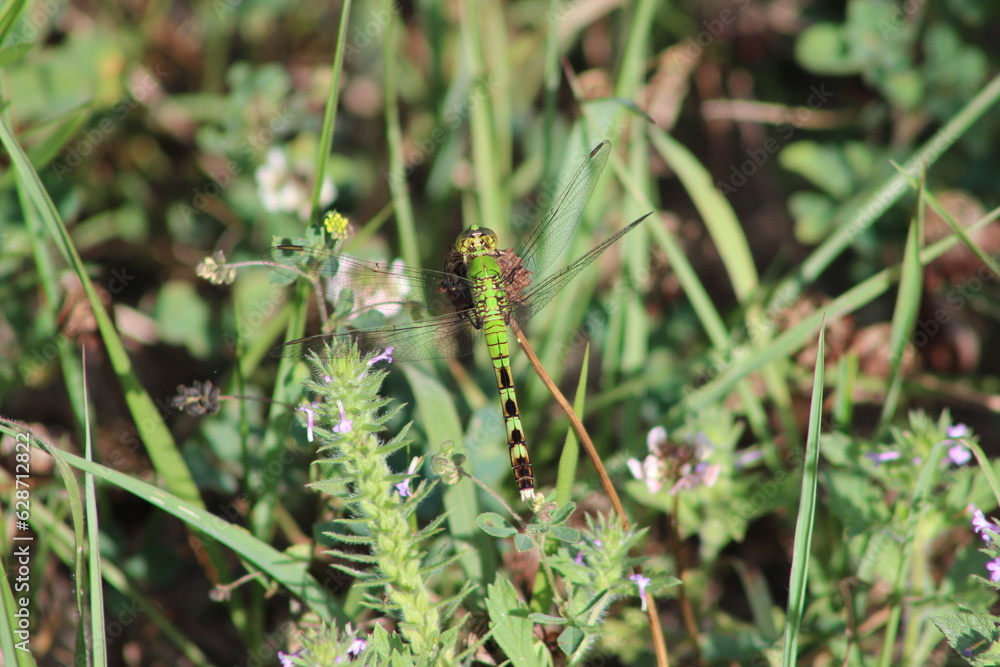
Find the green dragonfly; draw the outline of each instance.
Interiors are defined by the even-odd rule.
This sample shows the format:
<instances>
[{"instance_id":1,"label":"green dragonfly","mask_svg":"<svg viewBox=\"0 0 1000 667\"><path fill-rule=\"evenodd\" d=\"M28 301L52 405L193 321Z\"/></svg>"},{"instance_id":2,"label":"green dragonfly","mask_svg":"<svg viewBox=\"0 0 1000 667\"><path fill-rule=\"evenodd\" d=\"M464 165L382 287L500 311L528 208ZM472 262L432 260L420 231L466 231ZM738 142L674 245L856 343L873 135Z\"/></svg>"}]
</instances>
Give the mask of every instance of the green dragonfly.
<instances>
[{"instance_id":1,"label":"green dragonfly","mask_svg":"<svg viewBox=\"0 0 1000 667\"><path fill-rule=\"evenodd\" d=\"M470 355L484 338L493 363L507 435L511 467L522 500L534 498L534 478L519 413L509 359L508 325L512 319L521 326L540 310L581 271L649 215L639 218L563 269L547 273L547 269L562 252L575 231L610 154L611 144L606 140L593 149L551 209L516 250L500 250L495 232L475 224L458 236L442 272L366 261L296 245L276 245L265 252L262 259L273 269L293 279L305 277L350 316L373 309L389 316L407 311L413 322L356 329L343 333L327 333L290 341L271 352L275 356L298 358L310 352L354 342L363 353L393 348L392 357L400 362Z\"/></svg>"}]
</instances>

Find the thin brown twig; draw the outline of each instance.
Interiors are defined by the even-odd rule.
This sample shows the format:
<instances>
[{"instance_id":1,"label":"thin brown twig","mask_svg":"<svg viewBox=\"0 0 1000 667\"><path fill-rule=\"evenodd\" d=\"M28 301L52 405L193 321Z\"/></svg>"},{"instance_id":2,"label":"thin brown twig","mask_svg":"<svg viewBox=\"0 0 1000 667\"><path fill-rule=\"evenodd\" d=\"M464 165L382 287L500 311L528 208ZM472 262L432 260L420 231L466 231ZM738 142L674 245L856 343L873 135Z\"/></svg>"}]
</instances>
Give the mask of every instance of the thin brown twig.
<instances>
[{"instance_id":1,"label":"thin brown twig","mask_svg":"<svg viewBox=\"0 0 1000 667\"><path fill-rule=\"evenodd\" d=\"M681 581L678 592L678 602L684 626L692 640L694 654L693 659L699 665L706 664L700 650L700 645L697 639L698 635L697 624L691 602L686 593L686 579L685 574L687 567L686 559L683 552L679 524L679 504L680 494L676 494L673 499L673 516L671 522L669 539L676 558L678 577Z\"/></svg>"},{"instance_id":2,"label":"thin brown twig","mask_svg":"<svg viewBox=\"0 0 1000 667\"><path fill-rule=\"evenodd\" d=\"M567 399L545 370L523 332L512 318L509 324L534 369L568 417L571 425L598 474L603 489L608 496L626 531L631 529L619 497L589 435ZM669 667L669 658L654 598L650 591L645 594L647 605L647 610L658 667ZM634 567L636 575L643 572L638 565Z\"/></svg>"}]
</instances>

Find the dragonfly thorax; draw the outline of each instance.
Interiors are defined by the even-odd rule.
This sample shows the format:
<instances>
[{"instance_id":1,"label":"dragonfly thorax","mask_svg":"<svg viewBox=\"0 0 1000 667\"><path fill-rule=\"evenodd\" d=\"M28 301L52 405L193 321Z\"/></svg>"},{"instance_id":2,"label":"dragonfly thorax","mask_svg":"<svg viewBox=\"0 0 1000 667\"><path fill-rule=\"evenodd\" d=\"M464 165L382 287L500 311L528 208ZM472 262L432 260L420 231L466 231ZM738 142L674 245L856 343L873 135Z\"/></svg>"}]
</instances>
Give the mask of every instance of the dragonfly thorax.
<instances>
[{"instance_id":1,"label":"dragonfly thorax","mask_svg":"<svg viewBox=\"0 0 1000 667\"><path fill-rule=\"evenodd\" d=\"M477 225L473 225L459 235L455 242L455 251L465 256L467 263L472 256L496 253L498 238L495 232L488 228Z\"/></svg>"}]
</instances>

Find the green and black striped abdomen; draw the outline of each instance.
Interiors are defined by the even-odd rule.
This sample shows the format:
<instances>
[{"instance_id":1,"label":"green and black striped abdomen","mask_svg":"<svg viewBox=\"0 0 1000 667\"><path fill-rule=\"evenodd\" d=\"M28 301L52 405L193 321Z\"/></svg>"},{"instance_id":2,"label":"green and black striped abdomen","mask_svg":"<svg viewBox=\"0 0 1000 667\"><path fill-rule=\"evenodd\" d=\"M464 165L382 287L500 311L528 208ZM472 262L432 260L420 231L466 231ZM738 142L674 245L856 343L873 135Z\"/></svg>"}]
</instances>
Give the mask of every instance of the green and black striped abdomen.
<instances>
[{"instance_id":1,"label":"green and black striped abdomen","mask_svg":"<svg viewBox=\"0 0 1000 667\"><path fill-rule=\"evenodd\" d=\"M499 287L501 272L495 260L487 255L474 258L469 267L469 275L473 282L473 298L477 321L481 324L495 372L507 435L510 461L516 484L522 499L529 500L534 497L534 481L530 459L519 412L509 358L509 338L506 325L505 314L510 314L505 291Z\"/></svg>"}]
</instances>

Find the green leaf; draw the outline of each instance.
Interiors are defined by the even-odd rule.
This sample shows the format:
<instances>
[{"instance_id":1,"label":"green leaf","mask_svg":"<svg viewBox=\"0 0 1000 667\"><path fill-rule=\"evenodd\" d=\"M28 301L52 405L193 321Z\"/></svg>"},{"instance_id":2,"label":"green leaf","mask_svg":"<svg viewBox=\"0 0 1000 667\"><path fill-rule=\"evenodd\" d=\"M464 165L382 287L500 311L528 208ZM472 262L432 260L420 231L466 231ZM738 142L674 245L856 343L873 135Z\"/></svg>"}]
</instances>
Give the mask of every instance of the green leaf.
<instances>
[{"instance_id":1,"label":"green leaf","mask_svg":"<svg viewBox=\"0 0 1000 667\"><path fill-rule=\"evenodd\" d=\"M572 656L580 647L585 639L585 635L583 631L576 627L570 626L559 635L558 642L559 646L567 656Z\"/></svg>"},{"instance_id":2,"label":"green leaf","mask_svg":"<svg viewBox=\"0 0 1000 667\"><path fill-rule=\"evenodd\" d=\"M804 245L814 245L822 241L829 233L834 223L833 216L836 207L831 199L826 195L812 191L800 191L790 195L788 202L788 208L795 221L795 238Z\"/></svg>"},{"instance_id":3,"label":"green leaf","mask_svg":"<svg viewBox=\"0 0 1000 667\"><path fill-rule=\"evenodd\" d=\"M529 551L536 545L529 536L523 533L520 533L515 536L514 543L516 549L521 552Z\"/></svg>"},{"instance_id":4,"label":"green leaf","mask_svg":"<svg viewBox=\"0 0 1000 667\"><path fill-rule=\"evenodd\" d=\"M820 329L817 346L817 358L815 367L801 488L801 497L796 524L789 588L784 639L783 665L794 665L804 615L806 594L817 499L817 473L819 465L820 436L823 412L824 369L825 363L825 319Z\"/></svg>"},{"instance_id":5,"label":"green leaf","mask_svg":"<svg viewBox=\"0 0 1000 667\"><path fill-rule=\"evenodd\" d=\"M485 532L497 538L506 538L516 534L518 531L504 518L493 512L486 512L479 515L476 519L476 524Z\"/></svg>"},{"instance_id":6,"label":"green leaf","mask_svg":"<svg viewBox=\"0 0 1000 667\"><path fill-rule=\"evenodd\" d=\"M513 585L506 579L497 576L496 582L487 586L488 595L486 605L493 630L493 638L504 652L514 667L532 667L538 663L534 650L533 623L528 617L527 609L519 599Z\"/></svg>"},{"instance_id":7,"label":"green leaf","mask_svg":"<svg viewBox=\"0 0 1000 667\"><path fill-rule=\"evenodd\" d=\"M562 505L561 505L550 515L549 524L553 525L561 523L567 519L575 510L577 506L575 502L568 502Z\"/></svg>"},{"instance_id":8,"label":"green leaf","mask_svg":"<svg viewBox=\"0 0 1000 667\"><path fill-rule=\"evenodd\" d=\"M288 555L255 538L243 527L229 523L201 507L182 499L148 483L67 452L46 447L46 451L57 459L63 459L72 466L129 492L178 518L203 535L206 541L217 542L228 547L299 597L319 616L328 621L337 620L345 624L348 620L339 604L329 593L308 571L309 560L293 561Z\"/></svg>"},{"instance_id":9,"label":"green leaf","mask_svg":"<svg viewBox=\"0 0 1000 667\"><path fill-rule=\"evenodd\" d=\"M553 526L551 530L553 537L570 544L578 542L580 539L580 534L577 530L563 526Z\"/></svg>"},{"instance_id":10,"label":"green leaf","mask_svg":"<svg viewBox=\"0 0 1000 667\"><path fill-rule=\"evenodd\" d=\"M210 351L212 344L209 337L209 309L189 282L169 281L159 293L154 311L160 337L165 342L185 346L196 358L205 358Z\"/></svg>"},{"instance_id":11,"label":"green leaf","mask_svg":"<svg viewBox=\"0 0 1000 667\"><path fill-rule=\"evenodd\" d=\"M831 23L819 23L802 32L795 45L795 58L805 69L817 74L834 75L845 75L857 73L861 69L852 54L850 46L841 27Z\"/></svg>"},{"instance_id":12,"label":"green leaf","mask_svg":"<svg viewBox=\"0 0 1000 667\"><path fill-rule=\"evenodd\" d=\"M839 148L825 145L812 141L798 141L787 146L779 153L779 162L783 168L798 174L826 192L835 199L842 199L849 195L853 189L853 175Z\"/></svg>"},{"instance_id":13,"label":"green leaf","mask_svg":"<svg viewBox=\"0 0 1000 667\"><path fill-rule=\"evenodd\" d=\"M421 423L425 430L428 442L441 448L441 444L449 441L456 444L466 442L452 393L437 380L416 364L401 364L401 368L413 390ZM480 507L473 484L463 482L444 489L444 504L448 514L448 522L452 535L469 535L475 548L463 551L462 564L465 572L472 580L482 580L484 573L496 571L496 551L488 537L474 530L473 525ZM466 454L470 453L466 448L457 448L455 453ZM494 406L493 413L497 413Z\"/></svg>"},{"instance_id":14,"label":"green leaf","mask_svg":"<svg viewBox=\"0 0 1000 667\"><path fill-rule=\"evenodd\" d=\"M908 110L916 110L924 100L924 82L919 71L912 69L895 72L885 78L883 88L886 95L893 104Z\"/></svg>"},{"instance_id":15,"label":"green leaf","mask_svg":"<svg viewBox=\"0 0 1000 667\"><path fill-rule=\"evenodd\" d=\"M872 484L870 479L863 475L855 472L835 469L827 469L822 472L823 488L829 499L829 511L841 521L848 538L864 533L887 522L889 518L880 490Z\"/></svg>"},{"instance_id":16,"label":"green leaf","mask_svg":"<svg viewBox=\"0 0 1000 667\"><path fill-rule=\"evenodd\" d=\"M0 49L0 67L6 67L18 61L32 49L34 45L32 42L22 42Z\"/></svg>"},{"instance_id":17,"label":"green leaf","mask_svg":"<svg viewBox=\"0 0 1000 667\"><path fill-rule=\"evenodd\" d=\"M538 624L563 625L568 624L568 619L558 616L537 612L529 615L528 618Z\"/></svg>"},{"instance_id":18,"label":"green leaf","mask_svg":"<svg viewBox=\"0 0 1000 667\"><path fill-rule=\"evenodd\" d=\"M976 614L963 610L959 612L948 612L934 617L930 619L946 638L951 648L964 657L971 665L983 666L1000 664L1000 628L995 617L987 614Z\"/></svg>"},{"instance_id":19,"label":"green leaf","mask_svg":"<svg viewBox=\"0 0 1000 667\"><path fill-rule=\"evenodd\" d=\"M903 379L903 361L907 346L913 337L922 301L923 267L919 257L921 240L924 236L924 190L921 185L917 202L917 214L909 227L901 269L899 289L892 320L892 326L888 352L888 358L892 361L886 395L883 402L877 434L881 436L885 434L891 422L900 399Z\"/></svg>"}]
</instances>

